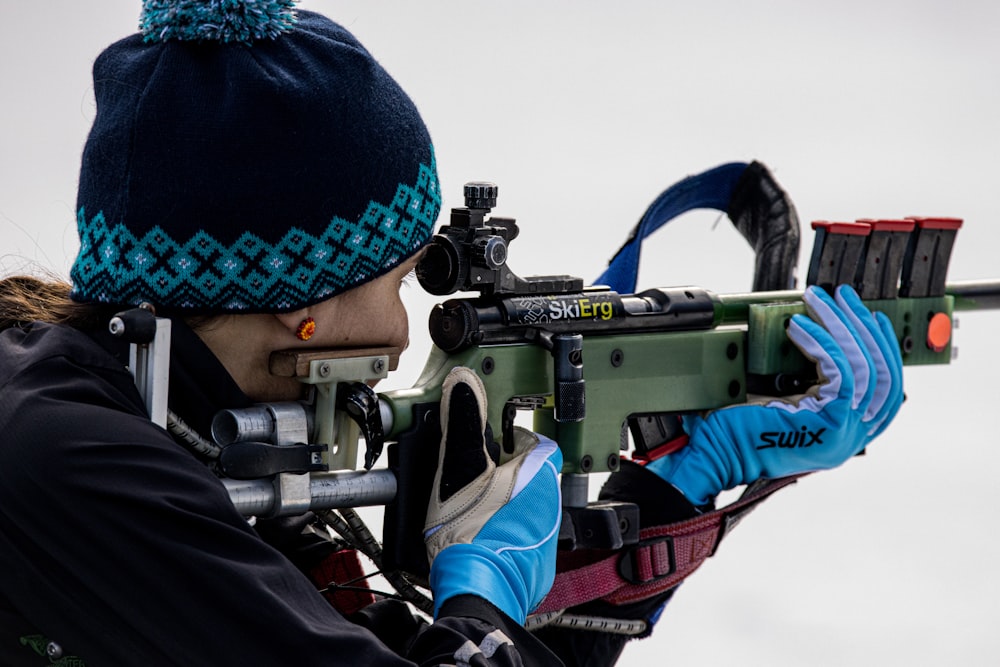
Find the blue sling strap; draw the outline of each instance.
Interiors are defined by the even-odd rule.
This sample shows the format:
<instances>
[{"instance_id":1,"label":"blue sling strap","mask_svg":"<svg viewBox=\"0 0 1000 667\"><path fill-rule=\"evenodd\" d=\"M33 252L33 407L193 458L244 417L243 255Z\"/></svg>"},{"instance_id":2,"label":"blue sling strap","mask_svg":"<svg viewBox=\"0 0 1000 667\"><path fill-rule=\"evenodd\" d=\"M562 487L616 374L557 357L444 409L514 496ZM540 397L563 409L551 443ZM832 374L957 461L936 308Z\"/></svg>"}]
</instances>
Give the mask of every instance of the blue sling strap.
<instances>
[{"instance_id":1,"label":"blue sling strap","mask_svg":"<svg viewBox=\"0 0 1000 667\"><path fill-rule=\"evenodd\" d=\"M636 286L642 242L648 236L671 220L688 211L701 208L714 209L725 212L754 249L757 257L753 290L789 289L794 285L794 272L798 256L799 226L794 207L763 165L757 162L747 163L733 162L724 164L681 180L660 194L647 209L625 243L611 260L608 267L594 284L607 286L618 293L634 293Z\"/></svg>"}]
</instances>

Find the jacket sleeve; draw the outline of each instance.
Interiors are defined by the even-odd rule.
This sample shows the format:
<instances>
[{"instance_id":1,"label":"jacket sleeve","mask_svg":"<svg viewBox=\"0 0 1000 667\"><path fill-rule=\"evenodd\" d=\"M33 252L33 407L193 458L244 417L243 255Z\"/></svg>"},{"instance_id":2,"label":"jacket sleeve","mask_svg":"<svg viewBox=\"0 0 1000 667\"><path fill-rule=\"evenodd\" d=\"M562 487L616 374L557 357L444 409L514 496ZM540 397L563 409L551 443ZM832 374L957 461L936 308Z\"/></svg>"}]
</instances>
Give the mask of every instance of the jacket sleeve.
<instances>
[{"instance_id":1,"label":"jacket sleeve","mask_svg":"<svg viewBox=\"0 0 1000 667\"><path fill-rule=\"evenodd\" d=\"M263 664L328 665L346 661L367 665L461 665L462 656L480 652L486 665L528 665L521 653L544 656L539 664L558 664L534 639L477 597L454 604L436 624L414 626L414 638L393 650L367 628L341 617L285 557L262 541L233 506L222 484L211 472L148 420L125 371L80 366L64 359L50 359L31 366L0 390L0 549L2 595L43 633L89 665L234 665Z\"/></svg>"}]
</instances>

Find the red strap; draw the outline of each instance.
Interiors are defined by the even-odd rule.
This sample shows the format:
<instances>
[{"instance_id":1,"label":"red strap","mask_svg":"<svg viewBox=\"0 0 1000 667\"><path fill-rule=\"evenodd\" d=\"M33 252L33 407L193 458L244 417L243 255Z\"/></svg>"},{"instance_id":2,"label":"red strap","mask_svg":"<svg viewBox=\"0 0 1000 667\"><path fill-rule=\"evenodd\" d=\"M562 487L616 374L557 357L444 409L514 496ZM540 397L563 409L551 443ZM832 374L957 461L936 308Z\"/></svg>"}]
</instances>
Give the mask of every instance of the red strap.
<instances>
[{"instance_id":1,"label":"red strap","mask_svg":"<svg viewBox=\"0 0 1000 667\"><path fill-rule=\"evenodd\" d=\"M369 586L357 552L353 549L345 549L329 554L309 571L310 578L323 592L324 597L339 611L346 616L362 609L375 601L374 595L368 590ZM350 587L338 589L337 584Z\"/></svg>"},{"instance_id":2,"label":"red strap","mask_svg":"<svg viewBox=\"0 0 1000 667\"><path fill-rule=\"evenodd\" d=\"M690 437L686 434L682 434L676 438L655 447L645 452L635 452L632 457L635 462L641 465L645 465L653 461L680 450L688 444Z\"/></svg>"},{"instance_id":3,"label":"red strap","mask_svg":"<svg viewBox=\"0 0 1000 667\"><path fill-rule=\"evenodd\" d=\"M715 552L720 541L743 517L774 492L795 482L800 475L773 480L762 481L747 488L738 500L723 508L682 522L648 527L640 531L639 543L614 552L593 552L591 561L581 566L572 566L559 570L552 588L535 613L543 613L565 609L598 599L619 605L648 598L677 586ZM581 557L579 553L571 559L578 563Z\"/></svg>"}]
</instances>

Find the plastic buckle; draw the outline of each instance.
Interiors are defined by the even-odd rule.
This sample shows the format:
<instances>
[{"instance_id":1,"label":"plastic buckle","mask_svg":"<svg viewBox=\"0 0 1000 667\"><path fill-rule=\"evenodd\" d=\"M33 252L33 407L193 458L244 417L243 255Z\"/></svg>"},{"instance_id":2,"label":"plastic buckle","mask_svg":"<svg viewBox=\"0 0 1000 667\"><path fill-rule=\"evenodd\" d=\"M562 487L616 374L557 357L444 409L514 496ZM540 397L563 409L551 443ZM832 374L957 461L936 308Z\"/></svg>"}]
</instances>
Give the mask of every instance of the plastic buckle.
<instances>
[{"instance_id":1,"label":"plastic buckle","mask_svg":"<svg viewBox=\"0 0 1000 667\"><path fill-rule=\"evenodd\" d=\"M618 573L626 581L632 584L646 584L664 579L676 572L676 560L674 550L673 538L668 535L641 540L627 550L623 552L618 562Z\"/></svg>"}]
</instances>

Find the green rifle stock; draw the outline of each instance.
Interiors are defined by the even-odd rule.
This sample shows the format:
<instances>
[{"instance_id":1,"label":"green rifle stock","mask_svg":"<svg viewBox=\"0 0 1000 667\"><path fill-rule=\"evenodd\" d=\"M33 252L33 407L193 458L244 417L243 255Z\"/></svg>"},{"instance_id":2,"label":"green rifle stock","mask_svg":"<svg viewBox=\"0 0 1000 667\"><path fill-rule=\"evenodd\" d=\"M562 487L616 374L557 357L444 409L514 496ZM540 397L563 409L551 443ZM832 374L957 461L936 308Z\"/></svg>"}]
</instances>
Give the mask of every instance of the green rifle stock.
<instances>
[{"instance_id":1,"label":"green rifle stock","mask_svg":"<svg viewBox=\"0 0 1000 667\"><path fill-rule=\"evenodd\" d=\"M557 440L564 454L564 473L614 471L618 466L620 435L628 417L637 414L708 410L746 401L747 391L777 395L803 392L814 368L789 342L784 332L792 315L806 312L799 291L790 291L721 295L690 287L650 290L633 297L598 291L538 299L548 301L633 300L667 302L677 295L704 304L704 324L672 315L651 321L645 326L617 319L580 322L583 349L579 363L585 385L585 418L559 421L553 394L558 390L553 352L539 341L476 344L450 353L435 346L413 387L379 394L394 414L388 440L413 428L413 405L440 402L441 383L451 368L462 365L476 370L484 381L489 402L488 416L498 440L503 441L504 424L510 421L510 405L534 410L533 429ZM946 317L949 324L955 310L983 307L981 299L973 299L973 287L1000 295L1000 281L949 285L946 296L865 301L872 310L884 312L893 322L906 365L947 364L951 358L951 338L932 347L927 342L934 318Z\"/></svg>"}]
</instances>

